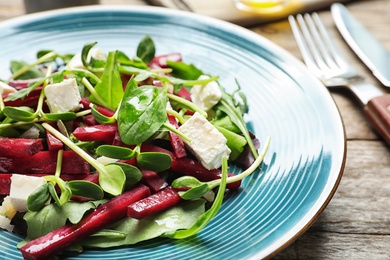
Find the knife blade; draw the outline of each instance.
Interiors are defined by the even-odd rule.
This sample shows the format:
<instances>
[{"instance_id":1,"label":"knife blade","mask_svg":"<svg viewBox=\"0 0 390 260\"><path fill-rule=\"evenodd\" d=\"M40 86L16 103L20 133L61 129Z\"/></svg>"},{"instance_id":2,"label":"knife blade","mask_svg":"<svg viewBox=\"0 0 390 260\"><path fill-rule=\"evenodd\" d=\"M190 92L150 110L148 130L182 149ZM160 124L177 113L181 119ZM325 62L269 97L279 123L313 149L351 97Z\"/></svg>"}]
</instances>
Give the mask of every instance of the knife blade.
<instances>
[{"instance_id":1,"label":"knife blade","mask_svg":"<svg viewBox=\"0 0 390 260\"><path fill-rule=\"evenodd\" d=\"M390 52L375 38L371 34L363 25L352 16L345 6L339 3L336 3L331 5L331 12L337 28L345 40L351 48L362 61L372 72L375 77L385 86L390 87Z\"/></svg>"}]
</instances>

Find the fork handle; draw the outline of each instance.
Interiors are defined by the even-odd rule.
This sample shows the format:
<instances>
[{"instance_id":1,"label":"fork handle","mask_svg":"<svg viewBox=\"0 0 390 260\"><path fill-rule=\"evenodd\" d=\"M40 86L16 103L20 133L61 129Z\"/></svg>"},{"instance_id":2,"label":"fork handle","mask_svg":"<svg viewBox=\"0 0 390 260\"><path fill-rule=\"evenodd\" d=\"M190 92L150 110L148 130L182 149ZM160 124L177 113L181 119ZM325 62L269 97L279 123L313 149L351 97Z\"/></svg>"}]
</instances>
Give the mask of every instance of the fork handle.
<instances>
[{"instance_id":1,"label":"fork handle","mask_svg":"<svg viewBox=\"0 0 390 260\"><path fill-rule=\"evenodd\" d=\"M364 113L375 129L384 139L390 146L390 94L385 94L380 96L372 98L367 104L364 108Z\"/></svg>"}]
</instances>

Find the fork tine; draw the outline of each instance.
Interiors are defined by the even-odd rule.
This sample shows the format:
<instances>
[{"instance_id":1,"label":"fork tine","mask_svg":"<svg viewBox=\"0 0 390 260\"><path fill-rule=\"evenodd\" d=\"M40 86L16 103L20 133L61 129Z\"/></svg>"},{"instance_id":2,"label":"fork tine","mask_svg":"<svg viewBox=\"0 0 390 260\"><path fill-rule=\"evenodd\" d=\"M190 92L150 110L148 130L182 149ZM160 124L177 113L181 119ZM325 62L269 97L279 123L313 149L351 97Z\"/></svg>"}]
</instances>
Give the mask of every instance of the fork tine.
<instances>
[{"instance_id":1,"label":"fork tine","mask_svg":"<svg viewBox=\"0 0 390 260\"><path fill-rule=\"evenodd\" d=\"M332 56L337 65L341 68L346 67L348 66L346 61L338 49L334 44L326 30L317 13L314 13L312 17L313 17L314 22L316 25L323 40L325 40L327 46L331 56Z\"/></svg>"},{"instance_id":2,"label":"fork tine","mask_svg":"<svg viewBox=\"0 0 390 260\"><path fill-rule=\"evenodd\" d=\"M288 18L292 31L297 43L298 47L305 62L307 66L314 74L319 75L321 74L321 70L325 69L325 65L320 57L318 52L303 18L302 15L298 14L295 19L293 16L289 16ZM298 25L299 22L299 27Z\"/></svg>"},{"instance_id":3,"label":"fork tine","mask_svg":"<svg viewBox=\"0 0 390 260\"><path fill-rule=\"evenodd\" d=\"M309 49L303 38L304 38L302 34L294 17L295 16L290 15L288 18L292 31L297 43L299 49L304 60L308 67L315 67L316 65L314 60L309 52Z\"/></svg>"},{"instance_id":4,"label":"fork tine","mask_svg":"<svg viewBox=\"0 0 390 260\"><path fill-rule=\"evenodd\" d=\"M311 35L314 39L315 43L318 48L320 53L324 59L326 63L330 68L338 66L337 61L333 58L335 58L335 46L331 43L330 38L323 25L317 13L313 13L312 15L306 14L304 16L306 22L310 30ZM325 45L324 43L325 40Z\"/></svg>"}]
</instances>

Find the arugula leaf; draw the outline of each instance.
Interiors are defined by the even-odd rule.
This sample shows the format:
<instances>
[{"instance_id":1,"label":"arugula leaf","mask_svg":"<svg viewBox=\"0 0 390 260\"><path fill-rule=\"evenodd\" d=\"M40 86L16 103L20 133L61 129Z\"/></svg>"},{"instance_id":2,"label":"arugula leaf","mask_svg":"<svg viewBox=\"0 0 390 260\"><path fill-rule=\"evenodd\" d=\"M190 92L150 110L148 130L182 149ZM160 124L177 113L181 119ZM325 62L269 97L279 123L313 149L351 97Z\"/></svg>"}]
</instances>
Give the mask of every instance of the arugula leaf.
<instances>
[{"instance_id":1,"label":"arugula leaf","mask_svg":"<svg viewBox=\"0 0 390 260\"><path fill-rule=\"evenodd\" d=\"M146 63L148 63L154 58L155 54L155 46L153 41L147 34L140 42L137 48L137 53L136 51L137 57L138 57L144 61Z\"/></svg>"},{"instance_id":2,"label":"arugula leaf","mask_svg":"<svg viewBox=\"0 0 390 260\"><path fill-rule=\"evenodd\" d=\"M85 68L89 68L90 66L88 59L88 55L90 51L97 43L98 42L91 42L93 43L88 43L83 46L81 53L81 58L82 64L83 64Z\"/></svg>"},{"instance_id":3,"label":"arugula leaf","mask_svg":"<svg viewBox=\"0 0 390 260\"><path fill-rule=\"evenodd\" d=\"M94 234L80 244L85 246L99 248L107 248L135 244L139 242L148 240L167 234L172 233L179 229L188 229L195 223L200 215L204 213L205 207L205 200L201 199L200 200L188 201L181 203L174 207L156 215L140 220L130 218L126 218L114 224L110 227Z\"/></svg>"},{"instance_id":4,"label":"arugula leaf","mask_svg":"<svg viewBox=\"0 0 390 260\"><path fill-rule=\"evenodd\" d=\"M244 148L247 143L246 138L241 135L237 134L222 127L216 126L219 132L220 132L224 135L227 140L226 146L227 145L231 151L230 156L229 154L229 159L233 161L234 160L243 152Z\"/></svg>"},{"instance_id":5,"label":"arugula leaf","mask_svg":"<svg viewBox=\"0 0 390 260\"><path fill-rule=\"evenodd\" d=\"M222 172L221 181L219 186L217 195L212 205L209 210L208 210L200 216L196 222L191 228L184 230L179 230L173 233L166 235L175 239L181 239L186 238L192 236L196 234L205 227L218 212L222 204L226 187L226 185L228 166L227 159L223 157L222 162ZM198 186L194 188L201 187L202 192L205 187Z\"/></svg>"},{"instance_id":6,"label":"arugula leaf","mask_svg":"<svg viewBox=\"0 0 390 260\"><path fill-rule=\"evenodd\" d=\"M256 159L258 157L258 153L253 142L245 123L243 118L243 114L239 106L236 106L236 105L232 96L226 93L223 88L221 88L222 96L221 100L220 101L214 108L216 111L220 111L224 112L239 129L244 136L253 155Z\"/></svg>"},{"instance_id":7,"label":"arugula leaf","mask_svg":"<svg viewBox=\"0 0 390 260\"><path fill-rule=\"evenodd\" d=\"M50 61L54 58L58 56L58 54L54 52L49 52L38 59L34 62L30 64L28 64L22 61L22 62L15 61L11 62L11 71L14 73L11 75L11 79L30 79L44 76L43 74L39 72L39 69L37 72L36 65L44 63Z\"/></svg>"},{"instance_id":8,"label":"arugula leaf","mask_svg":"<svg viewBox=\"0 0 390 260\"><path fill-rule=\"evenodd\" d=\"M29 211L25 214L24 219L27 223L28 228L27 229L27 239L34 239L42 236L66 224L67 218L63 213L62 208L55 204L50 204L44 207L40 211L36 212Z\"/></svg>"},{"instance_id":9,"label":"arugula leaf","mask_svg":"<svg viewBox=\"0 0 390 260\"><path fill-rule=\"evenodd\" d=\"M109 109L115 110L119 104L123 96L123 88L120 74L118 70L117 63L116 54L117 56L117 51L113 52L109 52L103 74L100 83L99 81L95 87L95 90L98 95L106 104L99 103L99 100L92 95L90 96L90 100L95 103L102 105L107 105Z\"/></svg>"},{"instance_id":10,"label":"arugula leaf","mask_svg":"<svg viewBox=\"0 0 390 260\"><path fill-rule=\"evenodd\" d=\"M16 79L30 79L39 78L44 76L42 72L35 68L28 68L30 69L26 69L23 73L13 78ZM28 66L29 64L23 61L11 61L11 68L10 68L12 73L15 73Z\"/></svg>"},{"instance_id":11,"label":"arugula leaf","mask_svg":"<svg viewBox=\"0 0 390 260\"><path fill-rule=\"evenodd\" d=\"M166 112L167 96L167 89L153 86L146 85L138 88L132 88L126 89L125 94L120 106L118 113L118 128L121 138L124 143L129 145L133 144L138 145L145 141L158 131L162 125L166 122L167 118ZM131 85L136 85L134 79L131 79Z\"/></svg>"},{"instance_id":12,"label":"arugula leaf","mask_svg":"<svg viewBox=\"0 0 390 260\"><path fill-rule=\"evenodd\" d=\"M87 202L82 203L70 201L63 206L62 209L63 214L67 217L72 224L77 224L83 217L87 211L97 208L99 205L103 204L108 201L106 200L99 200L95 201Z\"/></svg>"},{"instance_id":13,"label":"arugula leaf","mask_svg":"<svg viewBox=\"0 0 390 260\"><path fill-rule=\"evenodd\" d=\"M204 73L192 64L187 64L183 62L175 62L167 60L167 66L173 69L171 73L170 74L174 77L187 80L195 80L199 78L199 77Z\"/></svg>"},{"instance_id":14,"label":"arugula leaf","mask_svg":"<svg viewBox=\"0 0 390 260\"><path fill-rule=\"evenodd\" d=\"M66 203L62 208L56 204L50 204L44 207L39 211L35 212L29 211L24 215L24 219L27 223L27 235L26 239L31 240L42 236L60 227L65 225L68 219L73 223L78 223L87 211L91 209L94 209L107 200L99 200L101 201L87 202L82 203L76 202L70 202Z\"/></svg>"}]
</instances>

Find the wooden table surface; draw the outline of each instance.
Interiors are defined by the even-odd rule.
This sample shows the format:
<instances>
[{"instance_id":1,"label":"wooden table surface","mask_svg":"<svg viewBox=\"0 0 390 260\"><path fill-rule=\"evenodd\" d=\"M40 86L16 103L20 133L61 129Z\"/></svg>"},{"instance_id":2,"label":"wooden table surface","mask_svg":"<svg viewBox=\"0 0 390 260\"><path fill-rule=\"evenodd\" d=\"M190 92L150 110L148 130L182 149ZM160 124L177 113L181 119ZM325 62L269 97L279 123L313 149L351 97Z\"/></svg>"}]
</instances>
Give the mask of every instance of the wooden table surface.
<instances>
[{"instance_id":1,"label":"wooden table surface","mask_svg":"<svg viewBox=\"0 0 390 260\"><path fill-rule=\"evenodd\" d=\"M277 254L273 259L390 259L390 148L374 133L365 119L357 103L346 92L331 92L338 107L344 122L347 139L347 159L343 177L336 193L328 206L312 226L299 238L292 244ZM356 1L346 4L349 10L390 50L390 0L367 0L365 1ZM297 57L301 58L287 20L253 26L249 29L269 39L284 48ZM328 8L318 12L328 30L347 58L354 64L356 69L372 83L386 92L390 92L378 82L362 64L343 41L333 22ZM0 0L0 21L24 14L23 0ZM101 0L102 4L115 4L128 3L134 1L107 1ZM137 0L134 4L141 4L142 0Z\"/></svg>"}]
</instances>

